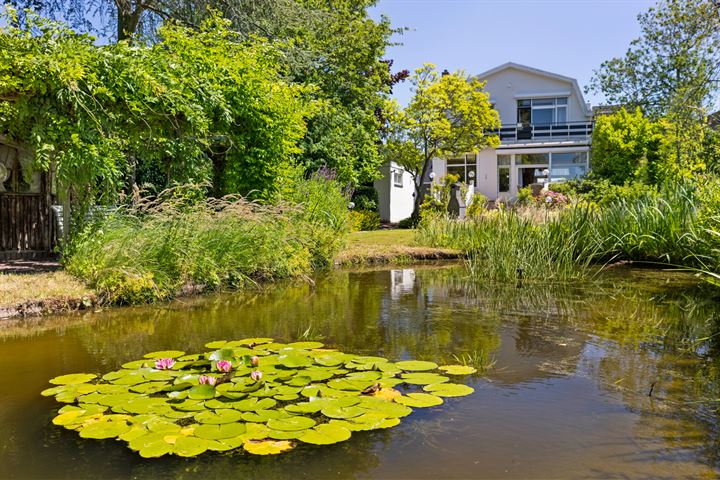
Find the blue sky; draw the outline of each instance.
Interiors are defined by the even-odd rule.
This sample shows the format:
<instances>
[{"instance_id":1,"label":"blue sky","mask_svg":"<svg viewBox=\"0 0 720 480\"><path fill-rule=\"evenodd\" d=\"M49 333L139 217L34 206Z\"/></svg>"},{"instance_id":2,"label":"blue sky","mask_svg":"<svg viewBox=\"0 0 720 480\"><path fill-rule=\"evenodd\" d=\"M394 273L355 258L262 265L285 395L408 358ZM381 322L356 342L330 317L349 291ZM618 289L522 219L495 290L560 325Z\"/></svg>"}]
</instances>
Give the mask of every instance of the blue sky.
<instances>
[{"instance_id":1,"label":"blue sky","mask_svg":"<svg viewBox=\"0 0 720 480\"><path fill-rule=\"evenodd\" d=\"M409 27L408 31L394 39L404 45L390 48L386 57L394 60L394 69L414 69L427 62L434 63L439 69L464 70L469 74L476 74L506 62L511 61L577 78L582 88L587 85L594 70L606 59L623 55L630 43L640 32L636 17L655 3L655 0L381 0L371 13L376 18L385 14L395 27ZM405 105L410 97L409 84L395 87L395 97ZM587 94L586 99L595 105L603 102L601 97Z\"/></svg>"}]
</instances>

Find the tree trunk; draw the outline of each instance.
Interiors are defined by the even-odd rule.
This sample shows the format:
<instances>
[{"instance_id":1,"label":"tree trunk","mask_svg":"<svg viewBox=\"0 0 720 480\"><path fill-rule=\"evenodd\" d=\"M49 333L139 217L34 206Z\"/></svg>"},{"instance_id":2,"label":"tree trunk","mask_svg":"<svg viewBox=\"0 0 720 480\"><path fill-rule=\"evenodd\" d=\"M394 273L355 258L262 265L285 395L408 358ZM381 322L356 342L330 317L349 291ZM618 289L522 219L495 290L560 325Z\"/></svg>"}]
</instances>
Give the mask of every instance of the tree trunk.
<instances>
[{"instance_id":1,"label":"tree trunk","mask_svg":"<svg viewBox=\"0 0 720 480\"><path fill-rule=\"evenodd\" d=\"M114 0L117 8L117 33L118 41L126 40L132 37L137 31L141 16L144 11L144 7L139 4L133 7L131 0Z\"/></svg>"},{"instance_id":2,"label":"tree trunk","mask_svg":"<svg viewBox=\"0 0 720 480\"><path fill-rule=\"evenodd\" d=\"M423 167L419 175L415 180L415 188L416 190L415 195L413 212L410 218L419 219L419 210L424 200L423 181L426 176L430 166L431 160L426 157L424 162Z\"/></svg>"}]
</instances>

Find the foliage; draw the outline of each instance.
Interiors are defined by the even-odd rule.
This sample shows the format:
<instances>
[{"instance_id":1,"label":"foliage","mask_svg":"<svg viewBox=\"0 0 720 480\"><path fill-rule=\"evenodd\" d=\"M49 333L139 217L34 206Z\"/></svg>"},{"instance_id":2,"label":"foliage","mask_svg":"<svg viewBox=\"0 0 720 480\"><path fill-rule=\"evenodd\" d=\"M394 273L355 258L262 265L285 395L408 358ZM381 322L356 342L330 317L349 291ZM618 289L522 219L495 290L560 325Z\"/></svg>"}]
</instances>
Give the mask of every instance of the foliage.
<instances>
[{"instance_id":1,"label":"foliage","mask_svg":"<svg viewBox=\"0 0 720 480\"><path fill-rule=\"evenodd\" d=\"M402 229L410 229L414 228L417 224L419 220L412 217L408 217L398 222L398 227Z\"/></svg>"},{"instance_id":2,"label":"foliage","mask_svg":"<svg viewBox=\"0 0 720 480\"><path fill-rule=\"evenodd\" d=\"M420 218L428 212L447 212L448 205L450 200L452 186L459 182L459 176L454 174L447 174L439 179L438 181L431 184L430 190L430 194L425 196L422 204L420 207Z\"/></svg>"},{"instance_id":3,"label":"foliage","mask_svg":"<svg viewBox=\"0 0 720 480\"><path fill-rule=\"evenodd\" d=\"M138 303L171 298L186 289L192 291L242 287L255 282L293 276L307 275L314 269L329 265L340 248L347 230L346 198L335 184L329 181L315 178L298 184L274 205L263 205L232 196L189 203L184 196L173 195L176 190L167 191L157 199L142 199L137 203L123 207L87 227L75 240L64 257L67 270L85 281L113 303Z\"/></svg>"},{"instance_id":4,"label":"foliage","mask_svg":"<svg viewBox=\"0 0 720 480\"><path fill-rule=\"evenodd\" d=\"M718 87L717 82L720 72L720 9L714 0L661 0L658 4L637 17L641 28L641 36L632 42L625 56L605 61L595 73L591 83L591 90L604 94L610 104L638 107L655 118L684 108L697 118L699 112L691 110L708 105Z\"/></svg>"},{"instance_id":5,"label":"foliage","mask_svg":"<svg viewBox=\"0 0 720 480\"><path fill-rule=\"evenodd\" d=\"M663 164L667 151L666 130L661 123L652 121L644 115L638 107L632 114L623 108L613 114L599 116L596 120L592 138L592 172L595 177L607 179L613 184L618 185L637 180L652 184L661 183L668 169Z\"/></svg>"},{"instance_id":6,"label":"foliage","mask_svg":"<svg viewBox=\"0 0 720 480\"><path fill-rule=\"evenodd\" d=\"M571 199L581 202L603 206L615 203L619 201L634 201L644 199L656 199L658 196L658 187L637 181L620 185L615 185L606 179L598 179L591 171L590 175L582 179L573 180L557 183L552 183L549 187L551 190L563 194Z\"/></svg>"},{"instance_id":7,"label":"foliage","mask_svg":"<svg viewBox=\"0 0 720 480\"><path fill-rule=\"evenodd\" d=\"M470 218L475 218L481 215L485 210L488 204L488 198L484 195L476 191L472 196L468 205L466 209L466 216Z\"/></svg>"},{"instance_id":8,"label":"foliage","mask_svg":"<svg viewBox=\"0 0 720 480\"><path fill-rule=\"evenodd\" d=\"M487 212L478 219L459 222L437 214L423 219L418 230L418 242L431 246L456 248L471 254L471 267L475 275L507 280L518 276L521 270L524 278L546 278L565 279L586 274L593 263L603 264L626 260L658 263L699 269L715 273L720 272L720 214L720 191L716 178L699 184L678 184L653 194L645 193L634 198L617 197L600 205L584 200L559 211L547 210L539 217L530 211L500 209Z\"/></svg>"},{"instance_id":9,"label":"foliage","mask_svg":"<svg viewBox=\"0 0 720 480\"><path fill-rule=\"evenodd\" d=\"M361 210L377 211L379 199L377 190L373 186L369 186L360 186L355 188L352 195L352 201L354 204L354 208Z\"/></svg>"},{"instance_id":10,"label":"foliage","mask_svg":"<svg viewBox=\"0 0 720 480\"><path fill-rule=\"evenodd\" d=\"M236 192L266 195L275 188L277 178L299 151L298 144L304 133L304 117L311 109L301 98L304 88L283 81L275 50L263 42L240 42L227 28L229 22L213 16L196 31L170 24L158 30L159 42L149 47L132 47L125 42L97 48L90 36L77 34L58 24L30 15L27 28L5 27L0 36L0 51L7 60L0 68L0 127L12 140L29 145L36 153L36 168L47 169L54 163L59 180L76 202L86 205L113 196L137 164L152 164L168 183L212 180L217 193Z\"/></svg>"},{"instance_id":11,"label":"foliage","mask_svg":"<svg viewBox=\"0 0 720 480\"><path fill-rule=\"evenodd\" d=\"M417 216L422 200L421 186L429 171L432 159L461 152L472 152L487 147L493 147L499 144L498 136L485 134L500 127L499 116L490 103L488 94L483 90L484 83L475 78L467 79L463 72L439 75L432 64L426 64L415 72L411 79L414 95L408 106L403 109L395 102L389 103L386 114L388 122L386 131L385 158L401 166L413 176L415 187L415 204L413 216Z\"/></svg>"},{"instance_id":12,"label":"foliage","mask_svg":"<svg viewBox=\"0 0 720 480\"><path fill-rule=\"evenodd\" d=\"M174 350L147 353L142 359L125 363L122 369L107 373L100 379L94 374L63 375L49 380L54 386L41 392L64 404L52 423L79 432L81 438L105 439L118 438L146 459L172 454L187 458L209 451L221 452L242 448L248 453L261 455L278 454L291 449L298 443L328 445L351 439L352 432L383 429L395 426L414 409L444 404L443 397L458 397L473 394L474 388L458 383L451 383L449 376L468 375L476 372L475 368L458 365L438 366L435 362L413 361L391 362L381 357L360 356L327 349L319 342L278 343L269 338L249 338L235 341L214 341L205 345L209 351L194 355Z\"/></svg>"},{"instance_id":13,"label":"foliage","mask_svg":"<svg viewBox=\"0 0 720 480\"><path fill-rule=\"evenodd\" d=\"M377 211L361 210L354 210L350 211L351 231L370 231L379 229L381 224L381 219L380 215Z\"/></svg>"},{"instance_id":14,"label":"foliage","mask_svg":"<svg viewBox=\"0 0 720 480\"><path fill-rule=\"evenodd\" d=\"M516 203L519 205L528 205L534 202L535 200L532 193L532 189L529 185L518 190L518 193L516 199Z\"/></svg>"}]
</instances>

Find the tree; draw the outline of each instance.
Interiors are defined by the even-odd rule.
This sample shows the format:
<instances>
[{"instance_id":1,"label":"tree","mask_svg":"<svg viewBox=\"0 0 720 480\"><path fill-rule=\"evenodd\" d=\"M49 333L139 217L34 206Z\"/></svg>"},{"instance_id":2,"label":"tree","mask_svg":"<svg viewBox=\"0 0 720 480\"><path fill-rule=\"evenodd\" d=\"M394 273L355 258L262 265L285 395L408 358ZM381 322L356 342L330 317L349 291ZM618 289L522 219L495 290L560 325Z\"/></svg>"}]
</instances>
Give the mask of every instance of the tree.
<instances>
[{"instance_id":1,"label":"tree","mask_svg":"<svg viewBox=\"0 0 720 480\"><path fill-rule=\"evenodd\" d=\"M632 42L624 57L608 60L594 73L589 90L603 94L608 102L632 109L640 107L644 113L654 119L665 117L674 127L676 170L692 170L701 160L703 128L705 117L720 87L720 3L715 0L661 0L657 5L637 17L641 27L641 36Z\"/></svg>"},{"instance_id":2,"label":"tree","mask_svg":"<svg viewBox=\"0 0 720 480\"><path fill-rule=\"evenodd\" d=\"M485 84L476 78L468 78L461 72L439 75L433 64L426 64L415 71L411 79L414 95L408 106L404 110L395 102L388 102L386 139L384 147L386 160L394 162L403 167L414 178L415 196L413 217L417 218L422 200L422 182L426 177L433 158L452 154L476 151L486 147L496 147L499 143L498 136L486 134L500 127L499 115L491 105L488 94L483 90Z\"/></svg>"},{"instance_id":3,"label":"tree","mask_svg":"<svg viewBox=\"0 0 720 480\"><path fill-rule=\"evenodd\" d=\"M368 8L375 4L375 0L11 0L16 6L34 8L44 15L69 21L71 25L83 31L100 32L119 40L130 39L134 33L157 41L157 27L167 20L194 28L218 12L230 21L241 42L256 37L268 39L271 45L280 51L287 78L294 82L315 87L307 98L323 106L307 119L307 133L301 143L302 153L298 156L309 172L325 166L335 169L339 180L355 185L370 181L377 177L382 158L379 152L380 111L393 83L404 78L402 71L400 76L391 76L390 63L383 59L392 34L396 32L385 18L375 22L368 14ZM108 19L102 27L94 26L93 17Z\"/></svg>"},{"instance_id":4,"label":"tree","mask_svg":"<svg viewBox=\"0 0 720 480\"><path fill-rule=\"evenodd\" d=\"M666 127L660 122L655 122L644 116L639 107L631 113L623 108L614 114L600 116L596 121L592 139L592 176L604 178L617 185L621 185L638 180L644 183L659 184L665 173L664 160L668 141L665 134Z\"/></svg>"}]
</instances>

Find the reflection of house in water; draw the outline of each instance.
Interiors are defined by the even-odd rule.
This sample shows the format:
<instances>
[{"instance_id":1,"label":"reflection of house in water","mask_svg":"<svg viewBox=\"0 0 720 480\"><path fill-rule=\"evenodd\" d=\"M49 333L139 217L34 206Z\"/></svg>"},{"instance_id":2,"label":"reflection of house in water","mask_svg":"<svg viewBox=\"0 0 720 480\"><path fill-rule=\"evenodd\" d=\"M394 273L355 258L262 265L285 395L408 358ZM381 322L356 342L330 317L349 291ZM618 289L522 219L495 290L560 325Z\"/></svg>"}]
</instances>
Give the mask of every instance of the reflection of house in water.
<instances>
[{"instance_id":1,"label":"reflection of house in water","mask_svg":"<svg viewBox=\"0 0 720 480\"><path fill-rule=\"evenodd\" d=\"M404 294L410 293L414 290L415 282L415 269L395 269L391 271L391 297L393 300L397 300Z\"/></svg>"}]
</instances>

